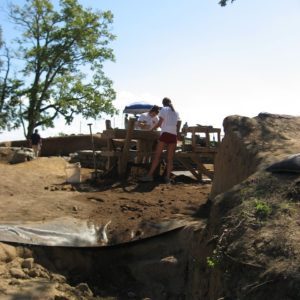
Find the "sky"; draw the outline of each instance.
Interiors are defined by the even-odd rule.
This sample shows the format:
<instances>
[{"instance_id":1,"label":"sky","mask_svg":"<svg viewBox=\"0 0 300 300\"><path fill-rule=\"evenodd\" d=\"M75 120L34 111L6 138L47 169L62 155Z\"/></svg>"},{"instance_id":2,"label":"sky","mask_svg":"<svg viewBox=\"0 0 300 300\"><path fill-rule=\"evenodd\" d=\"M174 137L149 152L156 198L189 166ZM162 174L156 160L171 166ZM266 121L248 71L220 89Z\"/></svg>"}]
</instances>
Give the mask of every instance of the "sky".
<instances>
[{"instance_id":1,"label":"sky","mask_svg":"<svg viewBox=\"0 0 300 300\"><path fill-rule=\"evenodd\" d=\"M218 0L101 0L78 0L83 6L101 10L111 10L114 15L112 31L118 38L110 45L114 50L116 62L106 62L104 71L113 81L117 96L114 103L121 113L111 119L114 126L122 128L123 124L123 116L122 111L126 105L136 101L144 101L159 105L164 97L169 97L182 120L190 125L210 125L221 128L224 117L231 115L254 117L262 112L300 116L300 107L298 103L300 96L300 0L237 0L223 8L218 4ZM103 130L107 115L98 120L84 120L78 117L71 126L65 126L63 120L58 120L54 129L40 130L42 137L54 136L61 132L68 133L89 133L88 123L93 123L92 130L97 133ZM14 36L13 26L2 11L0 15L0 23L3 29L3 36L6 41ZM22 130L0 133L0 141L24 139ZM12 2L21 5L25 0L13 0ZM6 0L0 0L0 6L5 8Z\"/></svg>"}]
</instances>

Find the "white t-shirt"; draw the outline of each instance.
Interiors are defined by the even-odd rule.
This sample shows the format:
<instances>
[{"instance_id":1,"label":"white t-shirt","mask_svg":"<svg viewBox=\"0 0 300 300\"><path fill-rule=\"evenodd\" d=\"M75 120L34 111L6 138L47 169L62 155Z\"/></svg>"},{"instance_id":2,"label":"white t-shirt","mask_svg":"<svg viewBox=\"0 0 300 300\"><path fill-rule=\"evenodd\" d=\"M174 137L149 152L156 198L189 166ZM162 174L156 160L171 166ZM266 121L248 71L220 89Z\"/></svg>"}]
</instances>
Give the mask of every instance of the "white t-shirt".
<instances>
[{"instance_id":1,"label":"white t-shirt","mask_svg":"<svg viewBox=\"0 0 300 300\"><path fill-rule=\"evenodd\" d=\"M179 119L179 116L177 112L172 110L170 107L162 107L160 111L158 117L160 117L164 120L163 121L161 125L161 132L167 132L172 134L177 135L177 123Z\"/></svg>"},{"instance_id":2,"label":"white t-shirt","mask_svg":"<svg viewBox=\"0 0 300 300\"><path fill-rule=\"evenodd\" d=\"M159 120L157 116L153 117L151 117L151 116L148 112L146 113L141 114L139 118L138 117L138 122L144 122L149 126L149 130L150 130L157 124Z\"/></svg>"}]
</instances>

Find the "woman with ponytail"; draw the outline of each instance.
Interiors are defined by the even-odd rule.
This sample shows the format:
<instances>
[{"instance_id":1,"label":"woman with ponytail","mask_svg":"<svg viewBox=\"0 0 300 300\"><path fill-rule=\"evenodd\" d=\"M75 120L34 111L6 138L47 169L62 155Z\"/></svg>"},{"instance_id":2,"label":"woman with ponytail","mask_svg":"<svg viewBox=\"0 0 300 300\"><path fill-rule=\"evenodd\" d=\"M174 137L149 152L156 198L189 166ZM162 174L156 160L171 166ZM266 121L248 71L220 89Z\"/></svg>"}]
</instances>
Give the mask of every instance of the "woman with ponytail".
<instances>
[{"instance_id":1,"label":"woman with ponytail","mask_svg":"<svg viewBox=\"0 0 300 300\"><path fill-rule=\"evenodd\" d=\"M170 182L170 178L171 172L173 168L173 160L176 147L177 143L177 137L180 123L178 114L175 110L170 99L165 97L162 102L163 106L160 111L158 115L159 119L158 123L151 129L153 130L158 129L156 128L161 127L161 135L160 135L153 161L152 162L151 167L147 175L140 178L140 181L146 182L153 181L153 176L154 172L158 166L162 152L167 145L167 161L165 182L168 183Z\"/></svg>"}]
</instances>

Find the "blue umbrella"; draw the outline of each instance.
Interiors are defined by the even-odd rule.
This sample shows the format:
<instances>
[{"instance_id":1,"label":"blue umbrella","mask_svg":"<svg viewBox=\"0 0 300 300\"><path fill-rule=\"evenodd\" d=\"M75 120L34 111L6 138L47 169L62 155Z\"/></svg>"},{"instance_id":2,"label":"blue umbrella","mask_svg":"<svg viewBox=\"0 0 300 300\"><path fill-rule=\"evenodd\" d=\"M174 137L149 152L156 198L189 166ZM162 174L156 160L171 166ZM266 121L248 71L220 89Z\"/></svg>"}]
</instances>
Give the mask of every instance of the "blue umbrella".
<instances>
[{"instance_id":1,"label":"blue umbrella","mask_svg":"<svg viewBox=\"0 0 300 300\"><path fill-rule=\"evenodd\" d=\"M124 108L123 113L136 114L142 114L140 113L148 112L153 106L153 105L146 102L134 102Z\"/></svg>"}]
</instances>

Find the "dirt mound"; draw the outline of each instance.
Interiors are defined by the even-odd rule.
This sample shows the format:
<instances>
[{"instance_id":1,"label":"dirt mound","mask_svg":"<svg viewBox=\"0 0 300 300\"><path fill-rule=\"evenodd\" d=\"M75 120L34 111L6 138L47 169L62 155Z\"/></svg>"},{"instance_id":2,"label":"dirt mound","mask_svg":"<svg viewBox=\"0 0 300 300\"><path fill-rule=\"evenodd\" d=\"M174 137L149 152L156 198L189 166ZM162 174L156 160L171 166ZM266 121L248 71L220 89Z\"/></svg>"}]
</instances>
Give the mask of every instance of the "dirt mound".
<instances>
[{"instance_id":1,"label":"dirt mound","mask_svg":"<svg viewBox=\"0 0 300 300\"><path fill-rule=\"evenodd\" d=\"M203 284L198 292L205 299L272 299L276 300L300 298L300 258L299 253L300 231L300 178L299 173L285 173L279 174L267 172L264 168L271 163L299 152L300 130L300 118L265 114L252 119L236 116L229 117L224 121L225 135L218 157L216 166L217 174L212 190L212 205L208 225L204 232L198 249L202 254L200 264L207 267L198 276L204 276L208 277L209 284Z\"/></svg>"},{"instance_id":2,"label":"dirt mound","mask_svg":"<svg viewBox=\"0 0 300 300\"><path fill-rule=\"evenodd\" d=\"M260 169L263 169L270 164L290 155L298 153L300 148L300 117L296 117L281 115L265 114L261 114L254 118L250 118L239 116L230 116L225 119L223 123L225 135L215 161L215 170L214 183L212 189L212 198L218 194L226 191Z\"/></svg>"}]
</instances>

